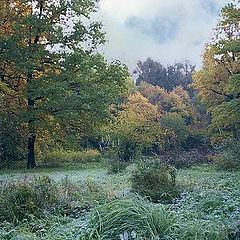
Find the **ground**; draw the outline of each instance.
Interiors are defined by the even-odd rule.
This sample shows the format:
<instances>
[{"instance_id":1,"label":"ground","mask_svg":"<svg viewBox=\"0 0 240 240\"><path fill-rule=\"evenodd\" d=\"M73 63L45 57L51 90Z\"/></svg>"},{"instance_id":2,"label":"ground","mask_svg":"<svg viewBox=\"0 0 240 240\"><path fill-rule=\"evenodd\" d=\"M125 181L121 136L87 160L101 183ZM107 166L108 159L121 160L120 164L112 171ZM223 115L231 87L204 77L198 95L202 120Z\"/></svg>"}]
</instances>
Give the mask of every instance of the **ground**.
<instances>
[{"instance_id":1,"label":"ground","mask_svg":"<svg viewBox=\"0 0 240 240\"><path fill-rule=\"evenodd\" d=\"M186 224L186 235L185 239L212 239L227 239L223 236L229 236L232 231L232 239L238 239L235 234L239 231L240 223L240 172L232 172L216 171L211 167L205 165L200 167L193 167L189 169L179 170L177 180L180 186L186 186L180 198L176 199L173 204L169 205L169 209L175 213L181 221L183 225ZM131 169L123 173L109 175L104 167L101 168L89 166L89 167L80 168L44 169L34 170L30 172L22 170L6 170L0 172L0 181L3 182L10 179L19 179L24 177L39 176L48 176L52 178L56 181L67 178L77 183L89 180L94 181L113 191L119 196L128 195L130 190L129 176ZM0 239L20 239L24 240L31 239L31 240L38 239L70 239L68 240L78 239L79 232L85 221L84 217L76 218L53 216L47 219L36 219L34 225L28 222L24 222L17 226L5 223L0 224ZM206 238L201 234L205 231L211 231L222 232L215 236ZM191 234L195 233L200 230L198 238L191 238ZM37 227L41 230L33 229Z\"/></svg>"}]
</instances>

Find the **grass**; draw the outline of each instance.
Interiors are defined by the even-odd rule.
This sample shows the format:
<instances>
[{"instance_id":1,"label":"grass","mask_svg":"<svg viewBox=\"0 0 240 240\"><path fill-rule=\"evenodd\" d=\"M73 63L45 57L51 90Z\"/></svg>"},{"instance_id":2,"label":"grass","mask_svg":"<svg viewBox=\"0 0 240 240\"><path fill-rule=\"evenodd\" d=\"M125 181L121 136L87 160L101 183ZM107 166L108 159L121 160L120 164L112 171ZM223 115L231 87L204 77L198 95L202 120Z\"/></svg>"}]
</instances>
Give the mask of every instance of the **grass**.
<instances>
[{"instance_id":1,"label":"grass","mask_svg":"<svg viewBox=\"0 0 240 240\"><path fill-rule=\"evenodd\" d=\"M99 206L93 210L89 218L89 221L86 230L82 233L81 239L91 240L96 239L110 239L129 238L130 235L136 239L154 239L155 237L159 237L163 238L168 236L171 232L171 228L173 228L176 222L174 215L169 213L164 206L158 206L138 197L128 198L118 199L106 204Z\"/></svg>"},{"instance_id":2,"label":"grass","mask_svg":"<svg viewBox=\"0 0 240 240\"><path fill-rule=\"evenodd\" d=\"M60 240L67 239L71 240L78 239L85 234L85 239L100 239L107 234L107 237L101 239L120 239L121 234L122 239L131 233L139 233L137 239L150 239L196 240L224 240L228 239L237 240L237 233L240 229L240 172L232 172L216 171L212 168L208 166L196 167L178 171L178 181L182 183L186 187L180 198L176 199L173 204L166 205L152 204L145 200L136 200L136 198L130 191L130 169L123 173L114 174L108 175L106 170L103 165L89 165L84 167L74 168L41 169L28 172L22 171L0 171L0 182L11 179L22 179L26 174L32 176L48 176L57 182L63 180L67 175L69 180L76 184L80 184L87 181L99 183L108 194L108 198L113 200L104 203L92 198L87 192L82 193L88 197L88 201L96 201L95 207L89 211L81 213L78 217L59 215L48 213L43 217L33 217L28 221L21 221L18 225L6 222L0 223L0 239L27 239ZM161 217L166 216L162 213L157 217L150 212L161 212L164 206L164 213L168 213L165 220L170 216L173 216L174 221L165 223L163 227L156 231L157 226L161 226ZM101 236L98 238L89 238L90 232L95 236L98 232ZM165 226L167 230L163 235L161 232ZM148 227L146 228L140 227L143 225ZM108 216L104 213L108 211ZM138 230L143 228L143 232Z\"/></svg>"},{"instance_id":3,"label":"grass","mask_svg":"<svg viewBox=\"0 0 240 240\"><path fill-rule=\"evenodd\" d=\"M240 230L240 172L231 173L222 171L218 173L210 168L196 168L191 170L180 171L181 177L187 174L187 176L183 179L190 181L190 191L186 192L178 202L174 206L177 215L182 223L182 229L185 234L182 239L195 239L187 236L197 236L197 239L217 239L215 240L234 239L234 234Z\"/></svg>"}]
</instances>

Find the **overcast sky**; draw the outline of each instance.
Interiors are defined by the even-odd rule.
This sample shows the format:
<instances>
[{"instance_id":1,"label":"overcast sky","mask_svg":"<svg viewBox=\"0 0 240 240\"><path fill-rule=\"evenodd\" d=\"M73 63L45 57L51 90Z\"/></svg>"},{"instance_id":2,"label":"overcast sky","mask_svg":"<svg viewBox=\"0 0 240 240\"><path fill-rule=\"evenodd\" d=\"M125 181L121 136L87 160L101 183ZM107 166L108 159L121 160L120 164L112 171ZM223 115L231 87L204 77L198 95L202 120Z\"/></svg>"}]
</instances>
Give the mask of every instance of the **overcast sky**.
<instances>
[{"instance_id":1,"label":"overcast sky","mask_svg":"<svg viewBox=\"0 0 240 240\"><path fill-rule=\"evenodd\" d=\"M126 64L133 70L138 60L145 60L148 56L165 64L169 64L179 61L189 60L200 67L201 61L201 56L204 45L210 38L210 34L218 19L221 8L229 1L227 0L101 0L99 14L101 20L102 20L108 41L102 49L106 57L110 60L118 59Z\"/></svg>"}]
</instances>

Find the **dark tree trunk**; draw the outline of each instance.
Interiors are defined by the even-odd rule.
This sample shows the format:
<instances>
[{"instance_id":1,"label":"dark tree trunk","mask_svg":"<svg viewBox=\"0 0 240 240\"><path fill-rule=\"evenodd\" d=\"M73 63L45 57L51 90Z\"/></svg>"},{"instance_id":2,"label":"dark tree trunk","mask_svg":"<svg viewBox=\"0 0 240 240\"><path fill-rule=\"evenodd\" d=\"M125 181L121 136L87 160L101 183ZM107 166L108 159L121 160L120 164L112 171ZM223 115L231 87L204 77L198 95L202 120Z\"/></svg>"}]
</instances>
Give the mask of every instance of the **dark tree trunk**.
<instances>
[{"instance_id":1,"label":"dark tree trunk","mask_svg":"<svg viewBox=\"0 0 240 240\"><path fill-rule=\"evenodd\" d=\"M28 90L28 111L29 115L28 126L29 131L28 134L28 156L27 165L27 169L32 169L36 167L35 156L35 144L36 136L34 122L35 120L33 112L35 103L34 104L34 100L32 98L31 91ZM32 74L30 74L29 73L27 83L28 81L28 88L32 81Z\"/></svg>"},{"instance_id":2,"label":"dark tree trunk","mask_svg":"<svg viewBox=\"0 0 240 240\"><path fill-rule=\"evenodd\" d=\"M35 141L36 137L33 133L30 137L29 135L28 142L28 154L27 169L32 169L36 167L35 158Z\"/></svg>"}]
</instances>

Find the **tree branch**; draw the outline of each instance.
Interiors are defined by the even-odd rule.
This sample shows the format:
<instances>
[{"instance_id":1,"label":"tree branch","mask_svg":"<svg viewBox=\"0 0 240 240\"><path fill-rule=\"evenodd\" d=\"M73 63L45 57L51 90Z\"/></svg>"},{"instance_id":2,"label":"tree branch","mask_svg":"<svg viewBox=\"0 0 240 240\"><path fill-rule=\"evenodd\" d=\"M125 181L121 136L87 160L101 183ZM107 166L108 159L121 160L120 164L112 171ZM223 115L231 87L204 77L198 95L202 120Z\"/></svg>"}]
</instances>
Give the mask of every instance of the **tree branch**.
<instances>
[{"instance_id":1,"label":"tree branch","mask_svg":"<svg viewBox=\"0 0 240 240\"><path fill-rule=\"evenodd\" d=\"M215 93L219 95L221 95L226 97L230 99L231 100L235 99L234 98L234 96L233 95L229 95L225 93L220 92L216 90L208 88L206 88L206 89Z\"/></svg>"}]
</instances>

